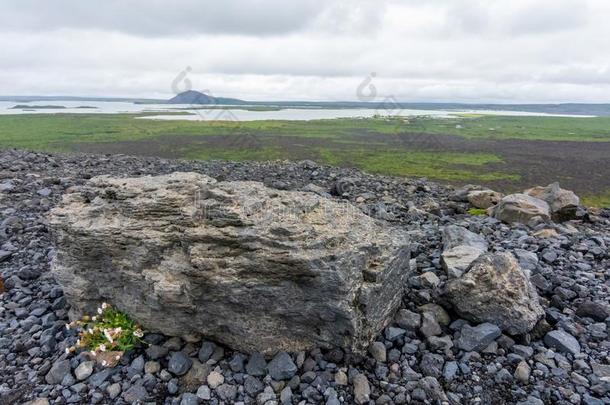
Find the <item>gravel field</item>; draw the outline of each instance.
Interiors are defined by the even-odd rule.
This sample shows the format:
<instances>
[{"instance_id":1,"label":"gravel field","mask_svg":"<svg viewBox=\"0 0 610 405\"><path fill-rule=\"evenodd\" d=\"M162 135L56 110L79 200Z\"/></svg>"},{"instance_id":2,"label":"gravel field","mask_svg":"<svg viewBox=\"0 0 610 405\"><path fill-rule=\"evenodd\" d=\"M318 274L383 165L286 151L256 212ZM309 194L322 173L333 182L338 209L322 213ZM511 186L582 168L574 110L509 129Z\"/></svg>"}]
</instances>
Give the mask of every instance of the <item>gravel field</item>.
<instances>
[{"instance_id":1,"label":"gravel field","mask_svg":"<svg viewBox=\"0 0 610 405\"><path fill-rule=\"evenodd\" d=\"M610 308L610 210L579 209L576 221L507 225L491 217L467 215L468 206L453 188L421 179L406 179L371 175L352 169L319 166L313 162L200 162L120 155L58 155L5 149L0 154L0 278L0 380L0 404L131 403L186 404L352 404L461 403L580 404L610 404ZM411 274L401 310L363 356L337 349L278 354L272 358L236 352L213 342L188 342L156 334L145 334L146 345L127 353L115 368L102 368L81 354L67 354L65 349L75 344L76 331L66 329L69 308L61 289L50 275L49 267L54 251L45 216L69 187L82 184L95 175L133 176L165 174L177 171L194 171L222 180L255 180L277 189L310 191L334 199L347 199L371 216L409 231L411 239ZM509 252L534 287L524 313L540 311L543 316L530 332L507 334L524 319L499 319L500 326L466 319L471 310L460 307L447 291L449 280L441 259L452 233L501 257Z\"/></svg>"}]
</instances>

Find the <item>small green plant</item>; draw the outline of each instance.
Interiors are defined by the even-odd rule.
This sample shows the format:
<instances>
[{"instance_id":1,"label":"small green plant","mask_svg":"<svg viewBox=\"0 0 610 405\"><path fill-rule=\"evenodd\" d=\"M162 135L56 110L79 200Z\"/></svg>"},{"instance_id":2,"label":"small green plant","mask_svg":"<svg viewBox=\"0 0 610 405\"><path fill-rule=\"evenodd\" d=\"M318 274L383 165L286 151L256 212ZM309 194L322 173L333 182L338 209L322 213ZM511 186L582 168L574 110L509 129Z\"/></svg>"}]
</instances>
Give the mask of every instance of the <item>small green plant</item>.
<instances>
[{"instance_id":1,"label":"small green plant","mask_svg":"<svg viewBox=\"0 0 610 405\"><path fill-rule=\"evenodd\" d=\"M467 210L468 214L475 216L486 216L487 214L485 209L477 208L471 208Z\"/></svg>"},{"instance_id":2,"label":"small green plant","mask_svg":"<svg viewBox=\"0 0 610 405\"><path fill-rule=\"evenodd\" d=\"M127 315L105 303L103 303L97 310L97 315L91 316L84 316L81 320L72 322L66 325L67 329L76 328L79 332L79 338L74 346L65 350L69 353L74 352L80 349L90 351L90 355L94 357L100 353L105 352L115 352L120 353L119 356L124 352L134 348L137 344L142 342L143 332L140 326L130 319Z\"/></svg>"}]
</instances>

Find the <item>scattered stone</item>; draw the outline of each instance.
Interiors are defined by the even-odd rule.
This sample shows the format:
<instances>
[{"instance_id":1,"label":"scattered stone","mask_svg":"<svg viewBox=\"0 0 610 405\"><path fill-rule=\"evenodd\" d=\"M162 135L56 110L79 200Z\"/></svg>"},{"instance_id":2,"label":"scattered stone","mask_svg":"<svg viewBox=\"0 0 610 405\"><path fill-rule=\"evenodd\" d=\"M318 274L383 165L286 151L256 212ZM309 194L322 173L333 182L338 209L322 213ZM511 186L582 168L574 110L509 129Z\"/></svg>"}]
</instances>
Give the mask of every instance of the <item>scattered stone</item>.
<instances>
[{"instance_id":1,"label":"scattered stone","mask_svg":"<svg viewBox=\"0 0 610 405\"><path fill-rule=\"evenodd\" d=\"M207 377L207 381L208 385L211 389L215 389L224 383L225 380L223 375L220 373L216 371L212 371Z\"/></svg>"},{"instance_id":2,"label":"scattered stone","mask_svg":"<svg viewBox=\"0 0 610 405\"><path fill-rule=\"evenodd\" d=\"M601 322L607 319L610 315L610 307L609 305L591 301L586 301L579 305L576 314L581 317L586 317L591 318L596 321Z\"/></svg>"},{"instance_id":3,"label":"scattered stone","mask_svg":"<svg viewBox=\"0 0 610 405\"><path fill-rule=\"evenodd\" d=\"M148 374L155 374L159 372L161 367L159 363L155 361L147 361L144 365L144 372Z\"/></svg>"},{"instance_id":4,"label":"scattered stone","mask_svg":"<svg viewBox=\"0 0 610 405\"><path fill-rule=\"evenodd\" d=\"M421 324L421 315L417 313L410 311L406 309L402 309L397 312L395 319L396 324L400 327L406 330L410 331L414 331L419 329Z\"/></svg>"},{"instance_id":5,"label":"scattered stone","mask_svg":"<svg viewBox=\"0 0 610 405\"><path fill-rule=\"evenodd\" d=\"M538 238L547 239L558 238L559 236L558 232L554 229L546 228L540 230L533 233L533 236Z\"/></svg>"},{"instance_id":6,"label":"scattered stone","mask_svg":"<svg viewBox=\"0 0 610 405\"><path fill-rule=\"evenodd\" d=\"M514 378L521 382L525 384L529 381L531 370L529 366L526 361L520 361L516 369L514 374Z\"/></svg>"},{"instance_id":7,"label":"scattered stone","mask_svg":"<svg viewBox=\"0 0 610 405\"><path fill-rule=\"evenodd\" d=\"M148 398L148 394L146 388L139 384L137 384L132 386L124 392L122 396L124 400L128 403L145 402Z\"/></svg>"},{"instance_id":8,"label":"scattered stone","mask_svg":"<svg viewBox=\"0 0 610 405\"><path fill-rule=\"evenodd\" d=\"M421 313L427 312L433 314L434 318L440 325L447 326L451 323L451 319L449 315L445 309L441 306L437 304L433 303L427 303L416 308Z\"/></svg>"},{"instance_id":9,"label":"scattered stone","mask_svg":"<svg viewBox=\"0 0 610 405\"><path fill-rule=\"evenodd\" d=\"M440 280L437 275L432 272L425 272L427 273L423 273L420 277L421 283L424 287L433 288L434 288L440 284Z\"/></svg>"},{"instance_id":10,"label":"scattered stone","mask_svg":"<svg viewBox=\"0 0 610 405\"><path fill-rule=\"evenodd\" d=\"M577 196L571 191L560 188L559 183L555 182L545 187L540 187L540 186L528 189L523 193L540 199L546 201L550 208L550 211L554 220L561 221L576 219L576 213L580 203L579 197Z\"/></svg>"},{"instance_id":11,"label":"scattered stone","mask_svg":"<svg viewBox=\"0 0 610 405\"><path fill-rule=\"evenodd\" d=\"M111 369L106 368L96 373L92 374L89 378L88 382L92 387L96 388L100 386L110 377L111 373Z\"/></svg>"},{"instance_id":12,"label":"scattered stone","mask_svg":"<svg viewBox=\"0 0 610 405\"><path fill-rule=\"evenodd\" d=\"M376 361L380 362L385 363L387 359L386 354L386 349L385 345L381 342L376 341L371 344L369 348L369 352Z\"/></svg>"},{"instance_id":13,"label":"scattered stone","mask_svg":"<svg viewBox=\"0 0 610 405\"><path fill-rule=\"evenodd\" d=\"M182 395L182 398L180 402L180 405L195 405L199 404L199 400L197 396L197 395L190 393L186 393Z\"/></svg>"},{"instance_id":14,"label":"scattered stone","mask_svg":"<svg viewBox=\"0 0 610 405\"><path fill-rule=\"evenodd\" d=\"M487 189L485 190L474 190L468 193L467 197L468 201L473 207L477 208L486 209L495 205L503 198L503 194L496 192L492 190Z\"/></svg>"},{"instance_id":15,"label":"scattered stone","mask_svg":"<svg viewBox=\"0 0 610 405\"><path fill-rule=\"evenodd\" d=\"M175 375L182 376L188 372L192 365L192 361L185 353L181 352L173 352L170 356L168 363L168 370Z\"/></svg>"},{"instance_id":16,"label":"scattered stone","mask_svg":"<svg viewBox=\"0 0 610 405\"><path fill-rule=\"evenodd\" d=\"M93 372L95 362L91 361L86 361L82 363L74 370L74 374L77 380L82 381L88 378Z\"/></svg>"},{"instance_id":17,"label":"scattered stone","mask_svg":"<svg viewBox=\"0 0 610 405\"><path fill-rule=\"evenodd\" d=\"M482 256L474 262L468 272L458 279L452 280L446 286L446 296L458 313L465 318L475 322L490 322L500 327L504 331L513 335L522 334L530 331L545 313L538 301L538 295L512 254L503 252Z\"/></svg>"},{"instance_id":18,"label":"scattered stone","mask_svg":"<svg viewBox=\"0 0 610 405\"><path fill-rule=\"evenodd\" d=\"M501 335L501 330L495 325L488 323L485 323L472 327L466 324L462 327L460 336L456 341L456 347L466 351L481 351L487 347L492 342Z\"/></svg>"},{"instance_id":19,"label":"scattered stone","mask_svg":"<svg viewBox=\"0 0 610 405\"><path fill-rule=\"evenodd\" d=\"M211 391L209 387L205 385L201 385L198 389L196 394L198 398L205 401L209 401L211 398Z\"/></svg>"},{"instance_id":20,"label":"scattered stone","mask_svg":"<svg viewBox=\"0 0 610 405\"><path fill-rule=\"evenodd\" d=\"M106 391L110 399L114 399L120 395L122 388L121 390L121 385L118 383L113 383L115 384L110 384L106 389Z\"/></svg>"},{"instance_id":21,"label":"scattered stone","mask_svg":"<svg viewBox=\"0 0 610 405\"><path fill-rule=\"evenodd\" d=\"M211 342L206 341L202 343L202 347L200 349L198 353L198 357L201 362L206 362L211 358L213 354L216 349L216 345L215 344Z\"/></svg>"},{"instance_id":22,"label":"scattered stone","mask_svg":"<svg viewBox=\"0 0 610 405\"><path fill-rule=\"evenodd\" d=\"M267 364L266 360L262 354L258 352L251 353L251 355L246 365L246 371L248 375L255 376L263 376L266 374Z\"/></svg>"},{"instance_id":23,"label":"scattered stone","mask_svg":"<svg viewBox=\"0 0 610 405\"><path fill-rule=\"evenodd\" d=\"M193 364L187 373L180 378L181 388L182 386L184 390L193 391L203 384L205 384L209 375L211 371L211 366L206 363L202 363L197 360L193 360Z\"/></svg>"},{"instance_id":24,"label":"scattered stone","mask_svg":"<svg viewBox=\"0 0 610 405\"><path fill-rule=\"evenodd\" d=\"M524 270L528 270L530 271L536 269L538 264L538 256L533 252L528 251L523 249L517 249L512 250L517 259L520 267Z\"/></svg>"},{"instance_id":25,"label":"scattered stone","mask_svg":"<svg viewBox=\"0 0 610 405\"><path fill-rule=\"evenodd\" d=\"M504 197L492 210L492 216L497 219L510 224L517 223L526 223L535 217L539 217L546 221L550 220L549 206L545 201L525 194L512 194Z\"/></svg>"},{"instance_id":26,"label":"scattered stone","mask_svg":"<svg viewBox=\"0 0 610 405\"><path fill-rule=\"evenodd\" d=\"M437 321L436 318L432 312L424 312L422 315L422 325L420 328L420 332L426 337L441 335L442 331L441 327Z\"/></svg>"},{"instance_id":27,"label":"scattered stone","mask_svg":"<svg viewBox=\"0 0 610 405\"><path fill-rule=\"evenodd\" d=\"M138 371L143 371L144 369L144 367L145 361L143 356L138 356L133 360L131 364L131 368Z\"/></svg>"},{"instance_id":28,"label":"scattered stone","mask_svg":"<svg viewBox=\"0 0 610 405\"><path fill-rule=\"evenodd\" d=\"M474 233L463 227L452 225L444 227L443 234L443 252L441 256L441 263L449 278L457 278L461 276L479 256L487 251L487 243L483 237Z\"/></svg>"},{"instance_id":29,"label":"scattered stone","mask_svg":"<svg viewBox=\"0 0 610 405\"><path fill-rule=\"evenodd\" d=\"M348 383L348 378L346 373L341 370L339 370L335 375L335 383L340 386L346 386Z\"/></svg>"},{"instance_id":30,"label":"scattered stone","mask_svg":"<svg viewBox=\"0 0 610 405\"><path fill-rule=\"evenodd\" d=\"M293 377L297 373L297 368L289 354L285 352L279 352L269 363L267 366L269 373L273 379L278 380L287 380Z\"/></svg>"},{"instance_id":31,"label":"scattered stone","mask_svg":"<svg viewBox=\"0 0 610 405\"><path fill-rule=\"evenodd\" d=\"M48 384L57 384L61 383L65 376L70 373L71 368L69 360L62 360L54 363L50 370L46 375L45 379Z\"/></svg>"},{"instance_id":32,"label":"scattered stone","mask_svg":"<svg viewBox=\"0 0 610 405\"><path fill-rule=\"evenodd\" d=\"M280 393L280 403L283 404L292 404L292 400L293 394L291 389L290 386L286 386Z\"/></svg>"},{"instance_id":33,"label":"scattered stone","mask_svg":"<svg viewBox=\"0 0 610 405\"><path fill-rule=\"evenodd\" d=\"M427 353L422 356L422 359L420 365L421 370L423 374L427 376L440 377L442 374L444 363L444 359L442 355L430 353Z\"/></svg>"},{"instance_id":34,"label":"scattered stone","mask_svg":"<svg viewBox=\"0 0 610 405\"><path fill-rule=\"evenodd\" d=\"M562 330L555 330L546 334L544 338L544 343L548 346L556 349L564 353L570 353L574 355L579 354L581 349L579 344L577 340L573 336L566 332Z\"/></svg>"},{"instance_id":35,"label":"scattered stone","mask_svg":"<svg viewBox=\"0 0 610 405\"><path fill-rule=\"evenodd\" d=\"M365 404L369 402L371 391L369 382L367 378L364 374L357 374L353 379L354 400L356 404Z\"/></svg>"}]
</instances>

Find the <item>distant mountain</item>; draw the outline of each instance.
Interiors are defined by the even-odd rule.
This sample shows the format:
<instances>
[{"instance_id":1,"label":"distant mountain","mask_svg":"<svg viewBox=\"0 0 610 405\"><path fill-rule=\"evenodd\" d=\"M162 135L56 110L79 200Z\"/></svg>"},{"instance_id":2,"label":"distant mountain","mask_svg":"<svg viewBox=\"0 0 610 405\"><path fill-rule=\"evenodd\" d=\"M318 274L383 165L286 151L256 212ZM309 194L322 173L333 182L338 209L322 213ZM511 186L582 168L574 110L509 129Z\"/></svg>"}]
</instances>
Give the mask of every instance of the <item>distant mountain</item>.
<instances>
[{"instance_id":1,"label":"distant mountain","mask_svg":"<svg viewBox=\"0 0 610 405\"><path fill-rule=\"evenodd\" d=\"M167 101L167 103L172 104L179 104L216 105L235 105L246 104L246 102L242 100L230 98L214 97L205 94L201 92L192 90L188 90L179 94Z\"/></svg>"}]
</instances>

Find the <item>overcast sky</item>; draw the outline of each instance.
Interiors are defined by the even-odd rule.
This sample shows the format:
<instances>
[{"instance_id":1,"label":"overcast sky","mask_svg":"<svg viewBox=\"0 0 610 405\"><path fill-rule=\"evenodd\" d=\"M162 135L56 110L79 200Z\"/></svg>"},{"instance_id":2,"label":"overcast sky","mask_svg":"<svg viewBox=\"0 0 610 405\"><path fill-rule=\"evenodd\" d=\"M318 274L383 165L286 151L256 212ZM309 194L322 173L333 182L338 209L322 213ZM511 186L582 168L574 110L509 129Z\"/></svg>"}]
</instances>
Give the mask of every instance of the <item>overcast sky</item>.
<instances>
[{"instance_id":1,"label":"overcast sky","mask_svg":"<svg viewBox=\"0 0 610 405\"><path fill-rule=\"evenodd\" d=\"M146 97L167 97L191 84L194 90L207 90L214 95L255 100L351 100L392 97L404 101L527 102L610 102L610 1L604 0L351 0L232 0L212 1L190 0L106 0L99 2L76 0L2 0L0 16L0 95L76 95ZM373 73L374 95L365 80Z\"/></svg>"}]
</instances>

